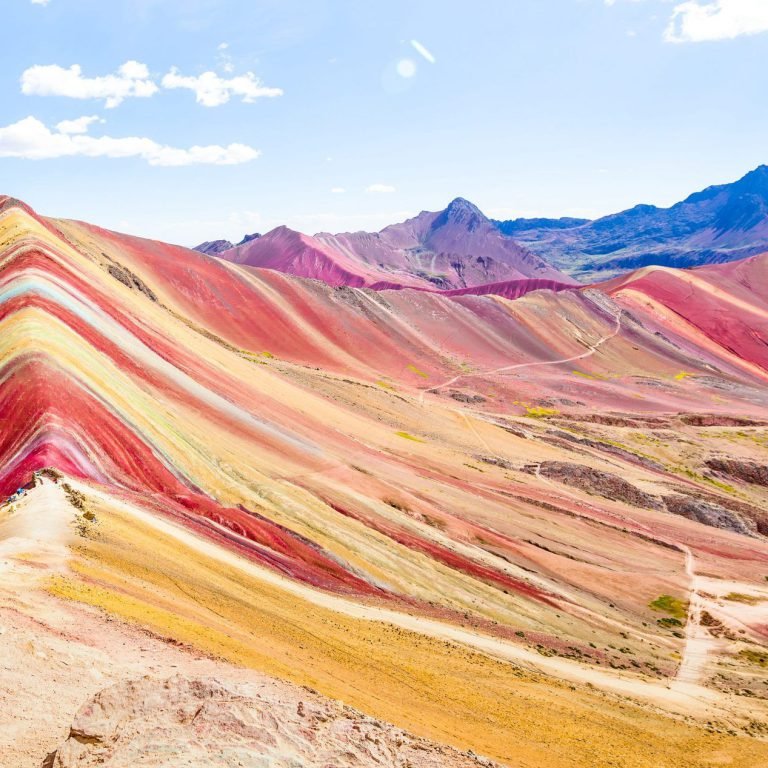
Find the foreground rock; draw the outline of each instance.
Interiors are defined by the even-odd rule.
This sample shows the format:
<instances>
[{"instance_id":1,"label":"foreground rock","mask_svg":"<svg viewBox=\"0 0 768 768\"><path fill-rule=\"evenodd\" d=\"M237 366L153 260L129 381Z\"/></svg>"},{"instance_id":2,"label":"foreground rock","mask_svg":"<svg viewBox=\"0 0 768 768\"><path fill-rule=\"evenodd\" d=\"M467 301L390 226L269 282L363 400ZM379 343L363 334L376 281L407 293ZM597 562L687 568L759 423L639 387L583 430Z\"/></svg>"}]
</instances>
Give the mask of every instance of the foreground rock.
<instances>
[{"instance_id":1,"label":"foreground rock","mask_svg":"<svg viewBox=\"0 0 768 768\"><path fill-rule=\"evenodd\" d=\"M368 766L465 768L494 765L489 761L412 736L391 725L372 719L349 707L297 688L297 698L276 701L256 685L233 688L210 678L187 678L178 676L165 681L148 678L122 683L103 690L81 709L71 727L68 739L43 764L43 768L127 768L138 765L160 768L276 768Z\"/></svg>"}]
</instances>

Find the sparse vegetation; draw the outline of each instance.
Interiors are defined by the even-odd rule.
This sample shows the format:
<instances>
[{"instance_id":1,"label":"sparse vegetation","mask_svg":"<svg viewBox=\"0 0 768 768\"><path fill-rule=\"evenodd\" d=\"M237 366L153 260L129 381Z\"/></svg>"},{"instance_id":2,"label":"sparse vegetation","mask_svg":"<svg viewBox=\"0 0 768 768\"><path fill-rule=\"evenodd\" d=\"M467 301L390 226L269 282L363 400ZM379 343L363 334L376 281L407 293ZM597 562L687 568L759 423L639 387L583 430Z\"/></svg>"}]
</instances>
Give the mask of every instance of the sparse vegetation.
<instances>
[{"instance_id":1,"label":"sparse vegetation","mask_svg":"<svg viewBox=\"0 0 768 768\"><path fill-rule=\"evenodd\" d=\"M688 603L670 595L662 595L649 603L649 607L653 610L669 614L673 618L678 620L677 626L681 626L687 616Z\"/></svg>"},{"instance_id":2,"label":"sparse vegetation","mask_svg":"<svg viewBox=\"0 0 768 768\"><path fill-rule=\"evenodd\" d=\"M437 518L431 516L426 514L422 514L422 518L424 523L431 527L436 529L442 531L446 530L446 524L444 520Z\"/></svg>"},{"instance_id":3,"label":"sparse vegetation","mask_svg":"<svg viewBox=\"0 0 768 768\"><path fill-rule=\"evenodd\" d=\"M543 418L555 416L560 413L557 409L553 408L534 406L530 407L526 406L526 416L533 418Z\"/></svg>"},{"instance_id":4,"label":"sparse vegetation","mask_svg":"<svg viewBox=\"0 0 768 768\"><path fill-rule=\"evenodd\" d=\"M426 442L419 438L414 436L407 432L403 431L397 431L395 434L401 438L421 443Z\"/></svg>"},{"instance_id":5,"label":"sparse vegetation","mask_svg":"<svg viewBox=\"0 0 768 768\"><path fill-rule=\"evenodd\" d=\"M414 364L409 364L406 369L420 377L425 378L425 379L429 377L428 374L418 368Z\"/></svg>"},{"instance_id":6,"label":"sparse vegetation","mask_svg":"<svg viewBox=\"0 0 768 768\"><path fill-rule=\"evenodd\" d=\"M741 593L731 592L723 597L723 599L734 602L737 602L745 604L754 605L764 601L765 598L758 596Z\"/></svg>"},{"instance_id":7,"label":"sparse vegetation","mask_svg":"<svg viewBox=\"0 0 768 768\"><path fill-rule=\"evenodd\" d=\"M658 625L666 628L679 627L683 626L682 622L678 619L673 617L665 617L657 620Z\"/></svg>"},{"instance_id":8,"label":"sparse vegetation","mask_svg":"<svg viewBox=\"0 0 768 768\"><path fill-rule=\"evenodd\" d=\"M739 656L743 658L750 663L763 667L768 667L768 650L764 650L758 651L750 649L743 649L739 652Z\"/></svg>"}]
</instances>

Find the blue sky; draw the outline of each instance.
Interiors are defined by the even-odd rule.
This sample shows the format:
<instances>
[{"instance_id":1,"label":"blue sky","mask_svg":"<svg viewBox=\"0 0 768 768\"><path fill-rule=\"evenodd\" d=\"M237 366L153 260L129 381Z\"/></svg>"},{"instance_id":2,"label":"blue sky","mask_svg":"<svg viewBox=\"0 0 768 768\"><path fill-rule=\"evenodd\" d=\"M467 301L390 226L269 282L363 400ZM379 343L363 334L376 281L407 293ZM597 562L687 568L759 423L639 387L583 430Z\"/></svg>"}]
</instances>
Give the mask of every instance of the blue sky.
<instances>
[{"instance_id":1,"label":"blue sky","mask_svg":"<svg viewBox=\"0 0 768 768\"><path fill-rule=\"evenodd\" d=\"M84 219L107 227L185 244L269 229L282 223L307 232L376 229L424 209L440 209L456 196L467 197L492 216L601 215L641 202L667 205L708 184L733 180L768 159L768 0L396 0L4 0L0 85L0 192L21 197L42 213Z\"/></svg>"}]
</instances>

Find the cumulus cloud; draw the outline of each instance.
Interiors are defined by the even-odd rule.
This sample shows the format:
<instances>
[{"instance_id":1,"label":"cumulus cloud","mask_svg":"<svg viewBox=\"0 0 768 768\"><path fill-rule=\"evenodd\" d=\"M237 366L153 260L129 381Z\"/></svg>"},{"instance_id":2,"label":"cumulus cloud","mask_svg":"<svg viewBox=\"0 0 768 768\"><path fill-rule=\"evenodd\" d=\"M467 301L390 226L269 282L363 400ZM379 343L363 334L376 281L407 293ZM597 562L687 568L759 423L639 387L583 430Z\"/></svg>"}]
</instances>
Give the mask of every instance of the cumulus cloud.
<instances>
[{"instance_id":1,"label":"cumulus cloud","mask_svg":"<svg viewBox=\"0 0 768 768\"><path fill-rule=\"evenodd\" d=\"M379 183L375 183L367 187L366 191L370 193L391 193L396 191L394 186Z\"/></svg>"},{"instance_id":2,"label":"cumulus cloud","mask_svg":"<svg viewBox=\"0 0 768 768\"><path fill-rule=\"evenodd\" d=\"M127 61L115 73L97 77L85 77L80 65L75 64L67 68L56 65L35 65L24 71L21 77L21 90L25 95L60 96L77 99L103 99L107 108L118 107L126 98L145 98L153 96L160 90L160 86L151 78L148 67L144 64L136 61ZM283 95L283 89L265 86L253 72L225 78L210 70L196 76L184 76L174 66L162 79L160 83L164 89L187 89L195 94L197 103L207 107L219 106L229 102L231 98L238 98L245 103L252 103L260 98L271 98ZM230 74L234 67L228 52L228 43L218 45L219 65L226 74Z\"/></svg>"},{"instance_id":3,"label":"cumulus cloud","mask_svg":"<svg viewBox=\"0 0 768 768\"><path fill-rule=\"evenodd\" d=\"M84 116L71 120L65 120L60 122L56 125L56 129L61 133L66 134L83 134L87 133L90 125L95 123L106 122L97 116Z\"/></svg>"},{"instance_id":4,"label":"cumulus cloud","mask_svg":"<svg viewBox=\"0 0 768 768\"><path fill-rule=\"evenodd\" d=\"M75 120L59 123L53 131L35 117L30 116L11 125L0 128L0 157L35 159L46 159L77 156L119 158L138 157L155 166L183 166L200 164L221 165L233 165L248 162L257 158L261 152L249 146L235 143L225 147L216 145L199 146L183 149L160 144L149 138L135 137L114 138L109 136L92 137L85 132L94 121L90 116Z\"/></svg>"},{"instance_id":5,"label":"cumulus cloud","mask_svg":"<svg viewBox=\"0 0 768 768\"><path fill-rule=\"evenodd\" d=\"M724 40L768 31L768 2L764 0L688 0L677 5L673 10L671 19L665 33L665 39L669 42L681 43Z\"/></svg>"},{"instance_id":6,"label":"cumulus cloud","mask_svg":"<svg viewBox=\"0 0 768 768\"><path fill-rule=\"evenodd\" d=\"M160 89L149 77L148 67L136 61L128 61L121 66L115 74L90 78L83 76L81 67L76 64L66 68L56 65L35 65L22 72L21 81L22 93L27 95L50 96L61 96L77 99L104 99L106 108L114 108L130 97L142 98L151 97Z\"/></svg>"},{"instance_id":7,"label":"cumulus cloud","mask_svg":"<svg viewBox=\"0 0 768 768\"><path fill-rule=\"evenodd\" d=\"M266 87L252 72L229 78L224 78L209 70L197 76L184 76L174 67L162 79L162 86L167 89L188 89L195 93L197 103L207 107L215 107L226 103L233 97L239 97L243 103L252 103L259 98L270 98L283 95L283 91L279 88Z\"/></svg>"}]
</instances>

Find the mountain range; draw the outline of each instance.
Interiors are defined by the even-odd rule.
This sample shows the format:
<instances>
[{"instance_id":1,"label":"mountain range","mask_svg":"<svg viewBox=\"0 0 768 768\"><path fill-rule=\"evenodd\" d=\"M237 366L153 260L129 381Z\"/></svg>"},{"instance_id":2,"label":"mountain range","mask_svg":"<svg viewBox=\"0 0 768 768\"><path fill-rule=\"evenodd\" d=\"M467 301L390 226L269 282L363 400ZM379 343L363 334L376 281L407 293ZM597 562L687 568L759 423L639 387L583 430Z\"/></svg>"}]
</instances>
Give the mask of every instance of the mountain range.
<instances>
[{"instance_id":1,"label":"mountain range","mask_svg":"<svg viewBox=\"0 0 768 768\"><path fill-rule=\"evenodd\" d=\"M440 212L424 212L402 223L389 226L377 233L364 232L335 234L321 233L309 236L281 226L260 237L227 249L216 247L215 254L223 259L248 266L275 269L288 274L319 279L329 284L376 288L413 287L445 290L533 278L561 283L573 283L572 279L512 239L503 235L477 207L458 197ZM210 242L195 248L204 252L212 252Z\"/></svg>"},{"instance_id":2,"label":"mountain range","mask_svg":"<svg viewBox=\"0 0 768 768\"><path fill-rule=\"evenodd\" d=\"M195 249L246 265L275 269L289 274L320 279L331 284L375 288L405 286L445 290L536 278L563 284L607 279L640 267L654 264L681 268L736 260L768 249L768 166L761 166L734 183L712 186L667 209L644 204L594 221L577 218L490 220L471 202L458 197L440 212L424 212L402 223L390 225L379 232L306 235L281 226L261 237L249 236L236 245L222 239L201 244Z\"/></svg>"},{"instance_id":3,"label":"mountain range","mask_svg":"<svg viewBox=\"0 0 768 768\"><path fill-rule=\"evenodd\" d=\"M731 261L768 250L768 166L762 165L734 183L711 186L668 208L660 208L650 205L638 205L628 210L592 221L573 219L519 219L494 222L501 231L579 280L602 279L643 266L654 264L681 268Z\"/></svg>"}]
</instances>

